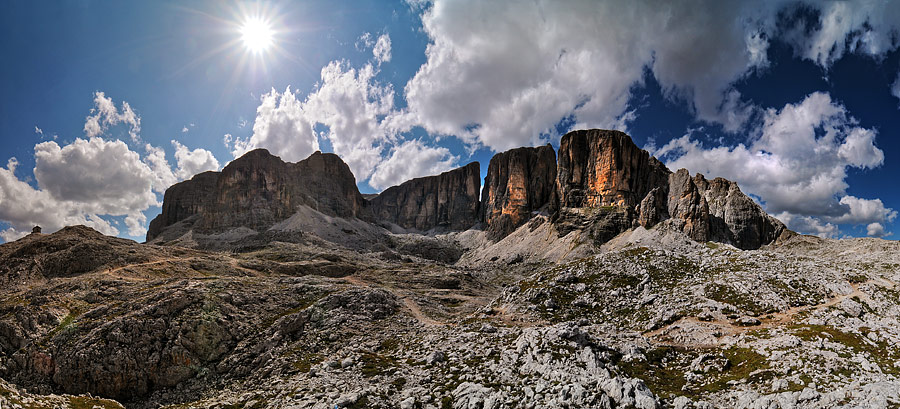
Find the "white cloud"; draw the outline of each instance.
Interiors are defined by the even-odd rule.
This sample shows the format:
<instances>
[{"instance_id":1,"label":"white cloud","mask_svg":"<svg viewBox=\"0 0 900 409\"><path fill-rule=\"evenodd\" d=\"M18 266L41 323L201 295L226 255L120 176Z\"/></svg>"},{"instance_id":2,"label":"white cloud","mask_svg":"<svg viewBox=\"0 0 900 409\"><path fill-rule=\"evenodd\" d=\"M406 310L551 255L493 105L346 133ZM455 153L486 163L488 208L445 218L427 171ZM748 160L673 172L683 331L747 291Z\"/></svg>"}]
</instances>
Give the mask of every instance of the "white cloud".
<instances>
[{"instance_id":1,"label":"white cloud","mask_svg":"<svg viewBox=\"0 0 900 409\"><path fill-rule=\"evenodd\" d=\"M899 99L900 99L900 72L898 72L898 75L892 84L891 89L891 94L895 97Z\"/></svg>"},{"instance_id":2,"label":"white cloud","mask_svg":"<svg viewBox=\"0 0 900 409\"><path fill-rule=\"evenodd\" d=\"M840 232L839 228L835 225L830 223L824 222L815 217L796 215L786 212L774 216L795 230L805 234L812 234L824 238L835 238Z\"/></svg>"},{"instance_id":3,"label":"white cloud","mask_svg":"<svg viewBox=\"0 0 900 409\"><path fill-rule=\"evenodd\" d=\"M101 216L124 216L129 235L140 236L146 232L143 225L146 221L145 210L159 204L153 190L156 177L147 163L142 162L139 155L131 150L121 141L106 141L97 137L87 140L78 138L72 144L62 147L54 142L44 142L35 146L35 163L34 174L38 185L37 189L15 175L17 162L14 158L9 160L5 169L0 168L0 219L10 224L0 235L5 240L13 240L24 235L36 224L51 232L68 225L83 224L90 226L105 234L116 235L120 232Z\"/></svg>"},{"instance_id":4,"label":"white cloud","mask_svg":"<svg viewBox=\"0 0 900 409\"><path fill-rule=\"evenodd\" d=\"M167 188L178 181L167 160L165 152L162 148L146 144L144 149L147 153L142 161L150 168L153 175L153 182L152 180L153 191L160 193L164 193Z\"/></svg>"},{"instance_id":5,"label":"white cloud","mask_svg":"<svg viewBox=\"0 0 900 409\"><path fill-rule=\"evenodd\" d=\"M393 111L394 89L389 85L381 85L375 81L376 70L370 63L357 70L353 68L346 62L333 61L321 70L321 85L310 94L304 104L304 111L311 124L319 123L328 127L327 137L331 142L334 153L338 154L349 166L358 180L362 181L367 179L381 159L381 144L388 138L388 134L381 124L380 117L384 117Z\"/></svg>"},{"instance_id":6,"label":"white cloud","mask_svg":"<svg viewBox=\"0 0 900 409\"><path fill-rule=\"evenodd\" d=\"M122 215L145 209L150 206L158 205L157 197L153 192L154 175L151 169L141 161L139 154L130 150L126 144L120 140L108 141L95 137L87 140L78 138L72 144L62 147L55 142L45 142L35 145L35 165L34 174L40 188L46 191L56 200L77 202L86 206L92 213Z\"/></svg>"},{"instance_id":7,"label":"white cloud","mask_svg":"<svg viewBox=\"0 0 900 409\"><path fill-rule=\"evenodd\" d=\"M883 203L880 199L863 199L848 195L841 198L839 202L840 204L849 208L848 212L836 217L825 217L828 221L841 224L865 224L873 221L884 222L891 222L896 218L897 214L895 210L885 207Z\"/></svg>"},{"instance_id":8,"label":"white cloud","mask_svg":"<svg viewBox=\"0 0 900 409\"><path fill-rule=\"evenodd\" d=\"M362 51L372 47L375 43L372 34L368 32L365 32L357 39L354 45L357 50Z\"/></svg>"},{"instance_id":9,"label":"white cloud","mask_svg":"<svg viewBox=\"0 0 900 409\"><path fill-rule=\"evenodd\" d=\"M319 148L315 126L320 124L328 129L321 136L329 139L333 149L348 165L358 181L366 180L381 160L382 147L392 134L383 123L383 119L393 111L394 92L392 86L379 84L375 79L377 71L370 63L357 70L344 61L334 61L322 68L320 84L302 101L288 88L283 94L273 90L263 96L253 128L254 134L248 139L234 139L232 152L235 157L257 147L266 148L286 160L295 161L304 159ZM226 145L232 142L225 138Z\"/></svg>"},{"instance_id":10,"label":"white cloud","mask_svg":"<svg viewBox=\"0 0 900 409\"><path fill-rule=\"evenodd\" d=\"M121 123L129 126L129 134L133 142L138 142L141 125L141 118L136 114L128 103L123 101L121 113L116 107L111 98L106 97L104 92L98 91L94 95L94 108L91 109L91 114L86 119L84 126L84 132L90 138L98 136L106 132L110 126L114 126Z\"/></svg>"},{"instance_id":11,"label":"white cloud","mask_svg":"<svg viewBox=\"0 0 900 409\"><path fill-rule=\"evenodd\" d=\"M673 140L653 152L673 169L684 168L711 176L721 176L738 182L742 189L760 198L770 213L775 213L791 227L820 234L831 234L835 224L862 224L893 221L897 212L884 206L880 199L862 199L846 194L848 168L869 169L880 166L884 160L884 153L875 144L875 130L859 127L856 120L848 115L844 107L832 101L828 94L818 92L808 95L800 104L787 104L780 110L771 109L765 112L762 125L746 143L733 146L706 147L691 134Z\"/></svg>"},{"instance_id":12,"label":"white cloud","mask_svg":"<svg viewBox=\"0 0 900 409\"><path fill-rule=\"evenodd\" d=\"M182 129L182 133L186 133L190 130L186 127L183 127Z\"/></svg>"},{"instance_id":13,"label":"white cloud","mask_svg":"<svg viewBox=\"0 0 900 409\"><path fill-rule=\"evenodd\" d=\"M108 140L99 137L118 124L127 124L132 142L139 142L140 118L127 102L122 102L120 110L103 92L95 92L94 107L86 120L84 130L88 138L76 138L72 143L62 146L53 141L43 142L34 146L35 165L33 171L35 186L29 183L30 177L18 178L15 173L18 161L14 158L9 159L6 168L0 168L0 219L11 226L0 232L0 238L8 241L24 236L35 225L41 225L48 233L72 224L86 224L107 235L119 235L119 230L109 222L109 217L123 217L128 235L137 237L145 235L147 218L144 212L152 206L159 206L159 195L176 182L201 171L218 169L219 163L209 150L199 148L192 150L173 140L177 169L173 172L163 149L145 143L143 157L120 139ZM35 133L44 134L36 126Z\"/></svg>"},{"instance_id":14,"label":"white cloud","mask_svg":"<svg viewBox=\"0 0 900 409\"><path fill-rule=\"evenodd\" d=\"M173 139L172 143L176 150L175 155L177 166L177 170L175 174L179 180L189 179L199 173L207 171L215 171L219 169L219 163L211 152L205 149L199 148L191 150Z\"/></svg>"},{"instance_id":15,"label":"white cloud","mask_svg":"<svg viewBox=\"0 0 900 409\"><path fill-rule=\"evenodd\" d=\"M373 48L373 55L376 61L379 65L384 62L389 62L391 59L391 42L390 38L388 34L382 34L377 40Z\"/></svg>"},{"instance_id":16,"label":"white cloud","mask_svg":"<svg viewBox=\"0 0 900 409\"><path fill-rule=\"evenodd\" d=\"M232 152L235 157L241 156L248 151L257 148L266 148L285 160L296 161L304 159L320 148L311 124L304 115L302 104L288 86L283 94L273 89L261 97L261 103L257 110L257 114L253 126L253 135L248 139L235 139Z\"/></svg>"},{"instance_id":17,"label":"white cloud","mask_svg":"<svg viewBox=\"0 0 900 409\"><path fill-rule=\"evenodd\" d=\"M426 146L419 140L408 140L393 149L389 157L377 166L369 182L370 186L379 190L396 185L411 179L418 177L438 174L453 168L459 159L458 157L451 155L449 149L442 147L432 147Z\"/></svg>"},{"instance_id":18,"label":"white cloud","mask_svg":"<svg viewBox=\"0 0 900 409\"><path fill-rule=\"evenodd\" d=\"M150 207L159 205L157 193L161 193L176 180L166 160L164 150L146 144L147 153L143 159L120 140L107 141L97 137L87 139L77 139L69 145L61 146L54 142L43 142L35 146L35 167L33 171L37 184L36 188L15 175L17 159L10 159L5 169L0 168L0 219L12 225L0 233L0 238L7 241L14 240L27 234L34 225L40 225L49 233L68 225L85 224L107 235L119 235L118 231L104 216L124 216L128 235L138 237L145 235L147 218L143 212Z\"/></svg>"},{"instance_id":19,"label":"white cloud","mask_svg":"<svg viewBox=\"0 0 900 409\"><path fill-rule=\"evenodd\" d=\"M900 2L820 2L770 1L766 2L666 1L600 2L589 0L520 2L516 1L438 0L431 2L410 2L412 10L422 10L423 29L431 40L426 51L427 61L405 88L409 108L397 123L406 126L421 125L433 135L457 135L467 143L482 144L496 150L543 143L546 137L556 138L554 124L573 114L577 126L613 127L623 125L615 120L628 111L631 87L642 84L646 69L660 83L667 98L686 103L700 121L722 124L728 132L740 131L760 108L743 100L733 85L738 81L770 66L767 54L771 38L787 41L797 54L826 68L850 51L881 58L900 44L895 39L900 24Z\"/></svg>"},{"instance_id":20,"label":"white cloud","mask_svg":"<svg viewBox=\"0 0 900 409\"><path fill-rule=\"evenodd\" d=\"M805 2L803 6L816 12L816 19L810 24L797 24L783 35L791 43L797 54L826 68L849 52L854 52L878 58L897 48L898 44L895 39L897 30L900 26L900 3L894 2L857 1L853 2ZM794 11L803 11L799 4L791 5ZM801 18L810 19L810 15ZM806 28L813 27L812 31Z\"/></svg>"},{"instance_id":21,"label":"white cloud","mask_svg":"<svg viewBox=\"0 0 900 409\"><path fill-rule=\"evenodd\" d=\"M35 134L38 134L43 136L44 133L43 130L36 126L34 128Z\"/></svg>"},{"instance_id":22,"label":"white cloud","mask_svg":"<svg viewBox=\"0 0 900 409\"><path fill-rule=\"evenodd\" d=\"M650 2L540 1L530 2L500 1L486 2L474 1L436 1L422 16L424 29L432 41L426 50L427 61L405 88L412 122L423 125L430 133L456 135L471 143L481 143L495 150L545 142L541 134L554 134L554 125L572 113L580 126L611 127L628 108L631 86L642 83L645 66L649 68L671 98L686 100L702 120L721 122L733 130L748 118L747 108L730 85L754 68L767 66L767 37L761 34L771 23L773 4L712 2Z\"/></svg>"},{"instance_id":23,"label":"white cloud","mask_svg":"<svg viewBox=\"0 0 900 409\"><path fill-rule=\"evenodd\" d=\"M891 234L892 233L886 232L885 227L880 223L872 223L867 226L867 236L881 238Z\"/></svg>"}]
</instances>

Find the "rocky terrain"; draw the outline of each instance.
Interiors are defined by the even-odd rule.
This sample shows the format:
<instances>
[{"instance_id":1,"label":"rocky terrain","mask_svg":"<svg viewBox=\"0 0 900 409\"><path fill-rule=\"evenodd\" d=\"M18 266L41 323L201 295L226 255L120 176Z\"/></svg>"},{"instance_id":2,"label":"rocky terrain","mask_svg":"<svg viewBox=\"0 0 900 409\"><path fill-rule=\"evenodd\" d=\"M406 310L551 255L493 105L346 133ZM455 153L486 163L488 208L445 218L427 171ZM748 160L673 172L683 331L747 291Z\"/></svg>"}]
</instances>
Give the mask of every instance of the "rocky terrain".
<instances>
[{"instance_id":1,"label":"rocky terrain","mask_svg":"<svg viewBox=\"0 0 900 409\"><path fill-rule=\"evenodd\" d=\"M557 159L551 147L522 148L499 154L490 163L480 199L477 163L434 177L416 179L372 197L360 196L348 168L334 155L318 154L292 165L260 150L233 161L220 173L206 172L170 188L145 244L105 236L80 225L49 234L33 234L0 248L0 406L18 408L596 408L813 408L900 407L900 244L878 239L829 240L795 234L767 214L732 182L667 169L620 132L593 130L564 135Z\"/></svg>"}]
</instances>

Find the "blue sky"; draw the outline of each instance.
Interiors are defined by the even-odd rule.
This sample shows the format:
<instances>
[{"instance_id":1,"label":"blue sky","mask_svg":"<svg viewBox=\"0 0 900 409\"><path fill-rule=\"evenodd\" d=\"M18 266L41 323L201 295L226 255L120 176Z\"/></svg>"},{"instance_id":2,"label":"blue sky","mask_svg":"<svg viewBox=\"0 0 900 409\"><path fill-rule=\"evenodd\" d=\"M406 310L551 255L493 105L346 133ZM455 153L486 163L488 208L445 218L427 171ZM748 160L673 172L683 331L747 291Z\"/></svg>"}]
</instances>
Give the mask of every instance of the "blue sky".
<instances>
[{"instance_id":1,"label":"blue sky","mask_svg":"<svg viewBox=\"0 0 900 409\"><path fill-rule=\"evenodd\" d=\"M656 1L381 1L238 2L94 1L6 3L0 19L0 90L0 238L14 240L37 223L52 231L68 224L88 224L106 233L142 240L148 221L157 215L165 188L198 172L220 168L249 148L263 147L293 162L317 149L339 153L351 167L363 192L375 192L403 181L480 160L483 173L492 154L521 145L558 144L560 135L577 127L621 128L671 167L732 179L793 230L830 237L869 236L892 238L900 195L892 188L900 152L897 136L900 7L895 3ZM254 53L242 39L242 25L255 19L272 29L271 47Z\"/></svg>"}]
</instances>

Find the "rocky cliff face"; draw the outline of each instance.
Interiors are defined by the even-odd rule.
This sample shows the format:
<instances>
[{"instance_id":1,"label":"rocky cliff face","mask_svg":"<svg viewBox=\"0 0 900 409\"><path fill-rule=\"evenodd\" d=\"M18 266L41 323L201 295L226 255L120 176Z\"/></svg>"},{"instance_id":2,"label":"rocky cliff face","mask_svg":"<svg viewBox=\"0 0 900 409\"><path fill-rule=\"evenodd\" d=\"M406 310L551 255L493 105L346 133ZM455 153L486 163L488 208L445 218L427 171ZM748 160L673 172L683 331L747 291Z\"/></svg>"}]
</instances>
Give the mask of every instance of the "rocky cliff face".
<instances>
[{"instance_id":1,"label":"rocky cliff face","mask_svg":"<svg viewBox=\"0 0 900 409\"><path fill-rule=\"evenodd\" d=\"M737 247L748 249L754 249L774 241L787 229L780 221L769 215L757 204L740 190L737 183L721 178L716 178L708 182L702 174L697 174L694 178L694 183L708 205L709 219L709 233L708 240L731 243L736 243Z\"/></svg>"},{"instance_id":2,"label":"rocky cliff face","mask_svg":"<svg viewBox=\"0 0 900 409\"><path fill-rule=\"evenodd\" d=\"M514 149L496 155L491 159L485 180L482 196L481 211L486 228L493 239L507 235L530 218L532 213L551 203L553 199L557 171L555 153L550 145L531 148L527 147Z\"/></svg>"},{"instance_id":3,"label":"rocky cliff face","mask_svg":"<svg viewBox=\"0 0 900 409\"><path fill-rule=\"evenodd\" d=\"M414 179L387 189L377 196L369 200L369 208L375 220L390 222L405 228L426 231L438 227L454 230L465 230L474 226L478 220L480 179L480 169L478 161L438 175Z\"/></svg>"},{"instance_id":4,"label":"rocky cliff face","mask_svg":"<svg viewBox=\"0 0 900 409\"><path fill-rule=\"evenodd\" d=\"M685 168L673 173L654 157L634 144L628 135L617 131L588 130L571 132L561 139L556 187L559 209L555 219L560 226L559 233L564 235L575 228L589 230L597 241L604 241L621 232L638 225L650 228L661 222L667 222L696 241L715 241L729 243L743 249L754 249L774 241L786 228L780 221L766 214L762 208L741 192L736 183L720 178L708 181L700 174L692 177Z\"/></svg>"},{"instance_id":5,"label":"rocky cliff face","mask_svg":"<svg viewBox=\"0 0 900 409\"><path fill-rule=\"evenodd\" d=\"M357 189L355 179L347 165L336 155L317 152L305 160L295 163L287 163L263 149L256 149L237 159L224 168L217 182L216 196L213 207L205 212L200 223L201 228L211 230L240 226L263 230L295 214L297 206L306 205L326 215L341 217L358 217L364 208L364 200Z\"/></svg>"},{"instance_id":6,"label":"rocky cliff face","mask_svg":"<svg viewBox=\"0 0 900 409\"><path fill-rule=\"evenodd\" d=\"M633 207L641 202L652 189L667 183L670 172L661 162L636 146L628 135L619 131L599 130L576 130L567 134L561 139L558 164L557 187L560 205L564 207L575 207L596 208L609 206L626 207Z\"/></svg>"},{"instance_id":7,"label":"rocky cliff face","mask_svg":"<svg viewBox=\"0 0 900 409\"><path fill-rule=\"evenodd\" d=\"M551 146L515 149L495 155L490 162L480 203L480 170L477 162L439 175L413 179L369 199L364 199L348 166L336 155L318 152L298 163L286 163L262 149L251 151L232 162L220 172L207 172L167 189L162 213L150 223L147 239L157 237L169 226L184 221L179 229L167 230L172 236L189 227L206 234L240 226L262 231L292 216L302 204L329 216L393 223L404 228L425 231L434 229L465 230L483 222L489 238L499 240L530 219L535 211L547 208L561 236L575 230L585 231L599 244L636 225L651 228L661 222L667 222L696 241L721 241L742 248L756 248L775 240L785 229L783 224L768 215L732 182L722 179L707 180L701 175L691 176L686 169L672 173L664 164L634 144L629 136L619 131L601 130L578 130L562 136L557 162Z\"/></svg>"},{"instance_id":8,"label":"rocky cliff face","mask_svg":"<svg viewBox=\"0 0 900 409\"><path fill-rule=\"evenodd\" d=\"M201 231L210 232L233 227L246 227L256 230L264 230L294 214L298 206L306 205L326 215L341 217L367 217L364 200L357 189L355 179L347 165L336 155L317 152L305 160L295 163L287 163L262 148L247 153L229 164L220 172L207 172L169 188L165 195L162 213L151 222L147 237L148 241L159 235L166 227L195 215L201 215L194 227Z\"/></svg>"},{"instance_id":9,"label":"rocky cliff face","mask_svg":"<svg viewBox=\"0 0 900 409\"><path fill-rule=\"evenodd\" d=\"M212 207L215 198L216 186L220 173L211 171L198 174L188 180L175 184L166 190L164 197L161 214L151 221L148 229L147 240L151 240L160 234L164 228L207 210Z\"/></svg>"}]
</instances>

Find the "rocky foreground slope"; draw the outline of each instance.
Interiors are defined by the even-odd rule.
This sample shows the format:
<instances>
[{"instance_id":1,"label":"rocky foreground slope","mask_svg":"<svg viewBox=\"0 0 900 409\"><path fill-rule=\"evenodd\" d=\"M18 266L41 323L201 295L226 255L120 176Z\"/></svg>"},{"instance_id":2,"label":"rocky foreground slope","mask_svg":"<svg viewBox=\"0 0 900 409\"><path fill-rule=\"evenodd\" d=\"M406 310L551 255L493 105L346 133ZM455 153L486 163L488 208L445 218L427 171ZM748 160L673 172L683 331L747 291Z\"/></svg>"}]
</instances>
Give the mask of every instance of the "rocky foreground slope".
<instances>
[{"instance_id":1,"label":"rocky foreground slope","mask_svg":"<svg viewBox=\"0 0 900 409\"><path fill-rule=\"evenodd\" d=\"M404 184L381 198L363 199L337 156L318 154L297 164L285 163L261 150L237 160L220 173L205 173L170 189L150 243L107 237L80 225L51 234L35 234L0 246L0 399L3 408L336 408L769 408L898 407L900 396L900 245L879 239L828 240L794 234L764 212L731 182L667 169L619 132L581 131L564 136L557 159L550 147L522 148L499 154L491 162L480 201L472 167ZM432 217L441 213L474 226L465 229ZM461 209L468 219L457 219L439 209Z\"/></svg>"}]
</instances>

